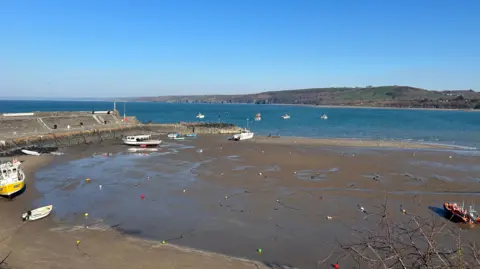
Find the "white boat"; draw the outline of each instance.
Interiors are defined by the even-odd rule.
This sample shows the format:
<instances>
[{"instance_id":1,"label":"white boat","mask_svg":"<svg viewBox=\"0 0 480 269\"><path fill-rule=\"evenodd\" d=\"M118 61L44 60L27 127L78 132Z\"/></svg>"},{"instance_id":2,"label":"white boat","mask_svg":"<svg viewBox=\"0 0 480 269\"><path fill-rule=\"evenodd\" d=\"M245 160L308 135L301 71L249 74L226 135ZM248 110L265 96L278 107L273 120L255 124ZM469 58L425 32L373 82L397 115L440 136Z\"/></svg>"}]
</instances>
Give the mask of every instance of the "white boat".
<instances>
[{"instance_id":1,"label":"white boat","mask_svg":"<svg viewBox=\"0 0 480 269\"><path fill-rule=\"evenodd\" d=\"M39 152L27 150L25 149L20 150L25 154L27 155L40 156L41 154Z\"/></svg>"},{"instance_id":2,"label":"white boat","mask_svg":"<svg viewBox=\"0 0 480 269\"><path fill-rule=\"evenodd\" d=\"M137 135L133 136L128 136L123 139L123 143L127 145L136 146L156 146L162 143L162 141L160 140L151 140L151 135Z\"/></svg>"},{"instance_id":3,"label":"white boat","mask_svg":"<svg viewBox=\"0 0 480 269\"><path fill-rule=\"evenodd\" d=\"M284 118L282 119L290 119L290 116L287 114L284 115L280 117Z\"/></svg>"},{"instance_id":4,"label":"white boat","mask_svg":"<svg viewBox=\"0 0 480 269\"><path fill-rule=\"evenodd\" d=\"M51 212L53 208L53 205L50 205L42 207L36 209L30 210L22 214L22 220L25 221L31 221L40 219L45 217L49 215Z\"/></svg>"},{"instance_id":5,"label":"white boat","mask_svg":"<svg viewBox=\"0 0 480 269\"><path fill-rule=\"evenodd\" d=\"M51 155L60 156L65 154L62 152L50 152Z\"/></svg>"},{"instance_id":6,"label":"white boat","mask_svg":"<svg viewBox=\"0 0 480 269\"><path fill-rule=\"evenodd\" d=\"M261 121L261 114L259 113L257 113L254 119L256 121Z\"/></svg>"},{"instance_id":7,"label":"white boat","mask_svg":"<svg viewBox=\"0 0 480 269\"><path fill-rule=\"evenodd\" d=\"M167 136L168 138L173 139L181 135L178 133L169 133Z\"/></svg>"},{"instance_id":8,"label":"white boat","mask_svg":"<svg viewBox=\"0 0 480 269\"><path fill-rule=\"evenodd\" d=\"M175 140L185 140L185 137L182 137L178 136L173 138Z\"/></svg>"},{"instance_id":9,"label":"white boat","mask_svg":"<svg viewBox=\"0 0 480 269\"><path fill-rule=\"evenodd\" d=\"M198 113L196 117L196 118L201 119L202 119L206 116L200 113Z\"/></svg>"},{"instance_id":10,"label":"white boat","mask_svg":"<svg viewBox=\"0 0 480 269\"><path fill-rule=\"evenodd\" d=\"M158 150L158 148L129 148L128 151L131 152L157 152Z\"/></svg>"},{"instance_id":11,"label":"white boat","mask_svg":"<svg viewBox=\"0 0 480 269\"><path fill-rule=\"evenodd\" d=\"M254 133L247 129L243 129L241 133L233 135L232 139L236 141L243 140L252 139L254 137Z\"/></svg>"},{"instance_id":12,"label":"white boat","mask_svg":"<svg viewBox=\"0 0 480 269\"><path fill-rule=\"evenodd\" d=\"M325 114L324 113L321 117L322 120L327 120L328 118L329 117Z\"/></svg>"},{"instance_id":13,"label":"white boat","mask_svg":"<svg viewBox=\"0 0 480 269\"><path fill-rule=\"evenodd\" d=\"M21 162L15 159L12 160L14 161L0 164L0 195L3 196L10 197L14 194L20 191L24 188L25 184L25 175L21 168Z\"/></svg>"}]
</instances>

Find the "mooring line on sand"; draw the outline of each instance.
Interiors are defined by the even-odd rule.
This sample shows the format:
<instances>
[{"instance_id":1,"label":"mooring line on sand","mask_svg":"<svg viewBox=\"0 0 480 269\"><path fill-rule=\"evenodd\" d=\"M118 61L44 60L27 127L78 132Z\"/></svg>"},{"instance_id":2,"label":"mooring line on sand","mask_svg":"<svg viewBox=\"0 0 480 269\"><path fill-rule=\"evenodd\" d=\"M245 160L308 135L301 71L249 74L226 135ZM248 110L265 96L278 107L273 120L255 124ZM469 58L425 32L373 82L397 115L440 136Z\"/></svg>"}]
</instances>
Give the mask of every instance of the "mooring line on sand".
<instances>
[{"instance_id":1,"label":"mooring line on sand","mask_svg":"<svg viewBox=\"0 0 480 269\"><path fill-rule=\"evenodd\" d=\"M177 237L172 238L164 240L163 241L167 242L183 239L185 235L187 235L192 233L196 230L193 228L189 230L188 231L181 234Z\"/></svg>"}]
</instances>

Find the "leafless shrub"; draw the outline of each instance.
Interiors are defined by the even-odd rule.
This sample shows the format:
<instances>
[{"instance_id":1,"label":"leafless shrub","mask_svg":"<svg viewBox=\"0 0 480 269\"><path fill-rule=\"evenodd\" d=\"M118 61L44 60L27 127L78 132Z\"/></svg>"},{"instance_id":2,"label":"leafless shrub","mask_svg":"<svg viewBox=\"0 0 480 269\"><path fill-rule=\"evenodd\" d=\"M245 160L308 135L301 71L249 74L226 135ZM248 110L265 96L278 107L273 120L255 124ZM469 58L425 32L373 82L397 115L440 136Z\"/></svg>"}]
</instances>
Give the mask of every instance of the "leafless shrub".
<instances>
[{"instance_id":1,"label":"leafless shrub","mask_svg":"<svg viewBox=\"0 0 480 269\"><path fill-rule=\"evenodd\" d=\"M422 216L410 213L393 213L387 210L387 201L374 212L369 212L365 219L370 222L375 221L375 229L371 230L364 228L351 228L356 238L350 242L337 242L337 247L323 260L318 262L318 267L327 264L341 264L351 263L357 268L443 268L480 268L480 252L476 242L465 242L461 237L461 229L447 220L434 215Z\"/></svg>"}]
</instances>

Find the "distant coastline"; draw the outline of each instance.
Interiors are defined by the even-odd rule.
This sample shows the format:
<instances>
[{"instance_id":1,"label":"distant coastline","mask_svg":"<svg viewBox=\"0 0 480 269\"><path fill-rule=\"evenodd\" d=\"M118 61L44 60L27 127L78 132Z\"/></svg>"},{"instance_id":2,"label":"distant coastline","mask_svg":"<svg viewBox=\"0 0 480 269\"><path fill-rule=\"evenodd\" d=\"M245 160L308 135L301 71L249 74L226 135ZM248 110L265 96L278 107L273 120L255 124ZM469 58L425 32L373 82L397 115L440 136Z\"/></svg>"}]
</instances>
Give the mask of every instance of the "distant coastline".
<instances>
[{"instance_id":1,"label":"distant coastline","mask_svg":"<svg viewBox=\"0 0 480 269\"><path fill-rule=\"evenodd\" d=\"M302 106L320 108L344 108L365 109L376 109L397 110L419 110L440 111L454 111L475 112L480 112L480 109L471 109L449 108L419 108L397 107L387 107L365 106L352 106L330 105L315 105L295 104L273 104L271 105L293 106Z\"/></svg>"},{"instance_id":2,"label":"distant coastline","mask_svg":"<svg viewBox=\"0 0 480 269\"><path fill-rule=\"evenodd\" d=\"M378 87L369 86L365 87L319 88L263 92L255 94L229 95L208 95L174 96L140 97L130 99L133 101L147 101L173 103L203 103L226 104L266 104L289 105L304 105L330 107L380 108L405 109L419 109L466 110L475 109L480 110L480 93L472 90L448 91L433 91L407 86L380 86Z\"/></svg>"}]
</instances>

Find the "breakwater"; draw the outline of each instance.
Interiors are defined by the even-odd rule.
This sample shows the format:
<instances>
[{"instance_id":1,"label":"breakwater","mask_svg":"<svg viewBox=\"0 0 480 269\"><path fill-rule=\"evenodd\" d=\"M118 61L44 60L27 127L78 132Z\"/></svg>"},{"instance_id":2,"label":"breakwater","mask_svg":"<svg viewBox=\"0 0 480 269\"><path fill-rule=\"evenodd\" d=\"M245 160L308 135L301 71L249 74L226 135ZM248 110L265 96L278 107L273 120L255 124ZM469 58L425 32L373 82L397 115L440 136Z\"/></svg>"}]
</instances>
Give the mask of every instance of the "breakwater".
<instances>
[{"instance_id":1,"label":"breakwater","mask_svg":"<svg viewBox=\"0 0 480 269\"><path fill-rule=\"evenodd\" d=\"M6 114L0 114L0 156L6 156L16 154L22 149L58 148L82 144L86 144L108 140L121 139L124 135L147 134L154 136L161 136L170 132L177 132L183 134L189 133L206 134L230 134L239 133L242 129L231 124L219 123L194 123L160 124L153 123L143 124L137 121L135 117L121 118L116 111L105 111L97 112L94 111L90 112L41 112Z\"/></svg>"}]
</instances>

